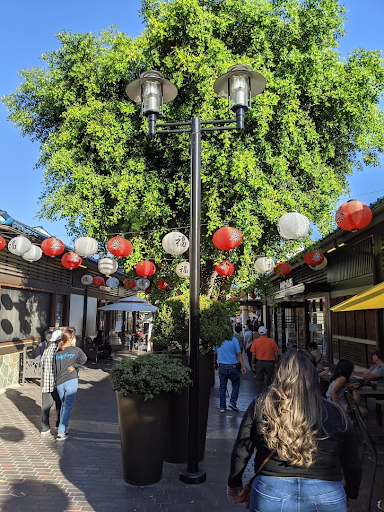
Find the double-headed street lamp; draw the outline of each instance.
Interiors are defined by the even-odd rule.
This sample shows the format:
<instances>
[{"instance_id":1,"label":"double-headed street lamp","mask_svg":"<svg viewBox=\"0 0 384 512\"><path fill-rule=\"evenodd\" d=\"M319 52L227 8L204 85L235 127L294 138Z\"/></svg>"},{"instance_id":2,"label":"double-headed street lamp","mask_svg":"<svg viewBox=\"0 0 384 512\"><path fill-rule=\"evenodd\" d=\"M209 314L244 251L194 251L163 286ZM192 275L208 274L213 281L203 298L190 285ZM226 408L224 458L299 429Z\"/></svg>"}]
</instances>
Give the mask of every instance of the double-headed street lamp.
<instances>
[{"instance_id":1,"label":"double-headed street lamp","mask_svg":"<svg viewBox=\"0 0 384 512\"><path fill-rule=\"evenodd\" d=\"M198 468L198 434L199 370L198 366L200 325L199 318L200 272L200 227L201 205L201 132L208 131L239 130L244 129L244 120L245 112L251 108L251 98L261 93L265 88L265 78L260 74L254 71L247 65L239 65L231 66L228 72L217 79L214 84L214 89L217 95L221 98L227 99L229 107L235 112L236 119L202 121L197 117L193 117L190 122L179 122L165 123L156 125L157 117L163 114L163 104L170 102L176 98L178 90L176 86L166 79L157 71L144 71L139 78L129 83L126 88L126 95L135 102L141 104L141 113L148 118L149 135L189 132L191 136L191 191L190 222L191 226L189 255L190 263L189 366L192 371L192 385L189 389L188 465L187 470L180 473L180 480L185 483L194 484L203 483L206 479L206 473Z\"/></svg>"}]
</instances>

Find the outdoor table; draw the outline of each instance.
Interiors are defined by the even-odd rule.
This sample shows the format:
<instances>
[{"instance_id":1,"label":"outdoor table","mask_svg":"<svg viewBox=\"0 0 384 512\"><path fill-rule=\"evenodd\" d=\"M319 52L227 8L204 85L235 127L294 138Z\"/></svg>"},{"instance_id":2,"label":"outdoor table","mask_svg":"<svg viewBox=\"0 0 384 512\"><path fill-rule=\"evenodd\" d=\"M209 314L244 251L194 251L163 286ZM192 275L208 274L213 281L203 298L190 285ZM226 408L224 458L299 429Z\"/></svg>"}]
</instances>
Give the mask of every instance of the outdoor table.
<instances>
[{"instance_id":1,"label":"outdoor table","mask_svg":"<svg viewBox=\"0 0 384 512\"><path fill-rule=\"evenodd\" d=\"M384 387L379 388L375 390L374 390L370 387L363 387L361 388L356 390L359 395L366 398L374 398L376 403L376 414L377 424L378 426L382 426L382 416L381 405L375 400L384 400Z\"/></svg>"}]
</instances>

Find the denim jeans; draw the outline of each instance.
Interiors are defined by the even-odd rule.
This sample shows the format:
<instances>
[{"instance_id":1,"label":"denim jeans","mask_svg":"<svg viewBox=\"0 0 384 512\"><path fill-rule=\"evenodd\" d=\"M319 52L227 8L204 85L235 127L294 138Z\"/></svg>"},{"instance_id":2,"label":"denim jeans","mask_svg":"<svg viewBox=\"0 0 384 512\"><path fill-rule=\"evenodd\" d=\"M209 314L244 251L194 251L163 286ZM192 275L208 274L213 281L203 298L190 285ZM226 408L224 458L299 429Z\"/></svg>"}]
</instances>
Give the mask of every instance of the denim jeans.
<instances>
[{"instance_id":1,"label":"denim jeans","mask_svg":"<svg viewBox=\"0 0 384 512\"><path fill-rule=\"evenodd\" d=\"M225 365L219 364L219 368L220 392L220 409L226 409L226 401L227 383L229 379L232 384L232 391L230 401L231 404L235 406L238 398L240 386L240 373L238 369L232 365Z\"/></svg>"},{"instance_id":2,"label":"denim jeans","mask_svg":"<svg viewBox=\"0 0 384 512\"><path fill-rule=\"evenodd\" d=\"M60 418L60 422L58 428L58 434L64 434L68 426L68 423L75 398L78 387L78 380L79 379L75 378L60 384L57 386L57 390L62 403L61 407Z\"/></svg>"},{"instance_id":3,"label":"denim jeans","mask_svg":"<svg viewBox=\"0 0 384 512\"><path fill-rule=\"evenodd\" d=\"M346 496L343 486L341 482L301 478L278 478L259 475L254 480L252 486L250 505L250 512L346 512Z\"/></svg>"}]
</instances>

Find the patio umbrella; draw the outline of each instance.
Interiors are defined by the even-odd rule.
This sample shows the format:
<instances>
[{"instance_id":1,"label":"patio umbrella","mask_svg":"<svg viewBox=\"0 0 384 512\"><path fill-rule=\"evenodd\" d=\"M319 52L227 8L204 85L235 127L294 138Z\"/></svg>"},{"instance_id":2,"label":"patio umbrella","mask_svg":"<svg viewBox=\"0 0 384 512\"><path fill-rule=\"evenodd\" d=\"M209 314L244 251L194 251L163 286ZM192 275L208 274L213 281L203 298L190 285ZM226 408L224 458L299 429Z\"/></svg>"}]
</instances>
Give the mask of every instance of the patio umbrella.
<instances>
[{"instance_id":1,"label":"patio umbrella","mask_svg":"<svg viewBox=\"0 0 384 512\"><path fill-rule=\"evenodd\" d=\"M384 308L384 283L380 283L357 295L348 299L343 302L332 307L330 311L336 312L351 311L369 309L377 309Z\"/></svg>"},{"instance_id":2,"label":"patio umbrella","mask_svg":"<svg viewBox=\"0 0 384 512\"><path fill-rule=\"evenodd\" d=\"M140 299L136 301L122 301L112 304L98 308L98 310L105 311L121 311L142 312L153 312L157 311L158 307L148 304Z\"/></svg>"}]
</instances>

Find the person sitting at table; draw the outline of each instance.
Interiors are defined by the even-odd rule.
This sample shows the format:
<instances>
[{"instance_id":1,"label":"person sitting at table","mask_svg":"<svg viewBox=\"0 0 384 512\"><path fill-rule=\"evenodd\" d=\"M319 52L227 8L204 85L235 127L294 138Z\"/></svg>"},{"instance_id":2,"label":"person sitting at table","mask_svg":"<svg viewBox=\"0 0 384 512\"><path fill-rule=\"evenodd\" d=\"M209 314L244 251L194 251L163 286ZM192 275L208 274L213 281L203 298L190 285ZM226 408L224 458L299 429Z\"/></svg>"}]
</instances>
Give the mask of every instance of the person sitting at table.
<instances>
[{"instance_id":1,"label":"person sitting at table","mask_svg":"<svg viewBox=\"0 0 384 512\"><path fill-rule=\"evenodd\" d=\"M337 404L346 412L348 412L348 407L343 393L347 390L351 391L356 401L359 402L359 396L353 389L358 387L360 384L348 384L348 381L353 373L354 367L353 363L347 359L340 359L332 376L330 385L326 394L327 399ZM358 405L362 416L366 416L368 413L367 409Z\"/></svg>"},{"instance_id":2,"label":"person sitting at table","mask_svg":"<svg viewBox=\"0 0 384 512\"><path fill-rule=\"evenodd\" d=\"M318 346L316 342L312 342L308 344L308 349L307 347L308 352L314 356L316 360L316 363L319 364L322 358L322 354L320 350L319 351Z\"/></svg>"},{"instance_id":3,"label":"person sitting at table","mask_svg":"<svg viewBox=\"0 0 384 512\"><path fill-rule=\"evenodd\" d=\"M374 365L364 372L354 372L354 374L362 377L367 380L379 380L384 382L384 350L378 349L372 354L372 358Z\"/></svg>"},{"instance_id":4,"label":"person sitting at table","mask_svg":"<svg viewBox=\"0 0 384 512\"><path fill-rule=\"evenodd\" d=\"M112 359L111 352L112 354L112 349L111 344L106 341L103 340L103 331L99 330L97 335L93 340L94 344L97 346L99 351L105 351L107 354L108 359Z\"/></svg>"}]
</instances>

